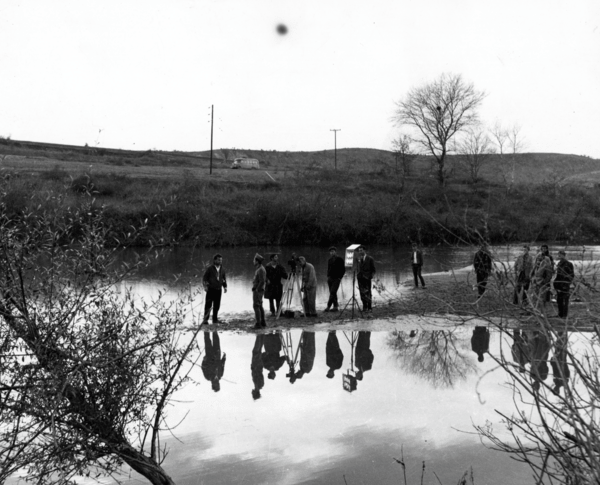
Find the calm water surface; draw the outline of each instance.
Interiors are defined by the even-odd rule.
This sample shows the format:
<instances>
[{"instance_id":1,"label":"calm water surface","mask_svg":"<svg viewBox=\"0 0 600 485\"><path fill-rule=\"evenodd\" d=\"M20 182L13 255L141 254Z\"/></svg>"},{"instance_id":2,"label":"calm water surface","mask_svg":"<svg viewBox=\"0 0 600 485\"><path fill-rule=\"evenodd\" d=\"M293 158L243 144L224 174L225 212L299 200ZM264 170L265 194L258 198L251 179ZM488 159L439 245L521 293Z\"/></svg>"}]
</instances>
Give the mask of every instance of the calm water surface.
<instances>
[{"instance_id":1,"label":"calm water surface","mask_svg":"<svg viewBox=\"0 0 600 485\"><path fill-rule=\"evenodd\" d=\"M403 484L402 467L393 460L403 455L407 466L408 484L420 483L422 461L426 465L425 484L439 483L434 472L444 484L455 484L465 471L473 466L476 485L533 483L529 468L512 460L508 455L485 448L474 431L473 424L483 425L489 420L501 435L504 428L496 411L510 414L514 411L513 394L507 383L508 376L488 357L481 363L472 349L473 326L433 331L409 327L400 332L304 332L300 330L263 335L208 332L199 336L204 354L203 368L194 371L198 385L189 385L181 391L168 415L171 422L184 421L166 441L171 450L164 465L177 484ZM172 280L173 273L183 275L173 287L197 286L203 263L211 261L213 252L178 250L164 254L161 261L127 284L141 295L151 294ZM253 273L252 259L256 251L249 249L222 250L230 290L223 298L221 316L251 310L250 286ZM409 249L374 248L370 252L376 259L380 281L386 292L398 292L401 284L412 279ZM468 267L472 261L472 250L437 248L427 250L423 274ZM323 307L327 298L325 275L328 253L321 248L293 248L315 266L319 280L318 309ZM511 340L490 329L489 353L510 352ZM496 249L505 260L513 260L520 251L520 247ZM344 279L344 299L352 293L351 278ZM572 252L570 259L581 259L581 253ZM285 249L282 260L287 261L291 250Z\"/></svg>"},{"instance_id":2,"label":"calm water surface","mask_svg":"<svg viewBox=\"0 0 600 485\"><path fill-rule=\"evenodd\" d=\"M409 483L420 483L421 463L426 462L426 484L438 483L433 472L446 484L455 484L469 466L473 467L477 484L510 484L531 483L529 469L514 462L506 455L486 449L473 432L473 423L483 424L488 420L503 430L497 410L510 413L513 409L512 392L504 384L508 378L488 358L480 364L471 348L472 327L452 330L388 333L354 332L303 332L299 330L281 334L254 335L208 332L200 337L205 345L206 355L216 357L212 364L208 359L194 376L201 384L187 387L177 396L179 401L169 413L172 423L187 415L175 433L177 439L166 439L171 451L164 465L177 484L345 484L402 484L402 468L393 460L404 455L408 470ZM500 349L500 334L491 332L490 351L497 354ZM345 381L357 384L353 390L344 389ZM211 380L220 375L218 393Z\"/></svg>"}]
</instances>

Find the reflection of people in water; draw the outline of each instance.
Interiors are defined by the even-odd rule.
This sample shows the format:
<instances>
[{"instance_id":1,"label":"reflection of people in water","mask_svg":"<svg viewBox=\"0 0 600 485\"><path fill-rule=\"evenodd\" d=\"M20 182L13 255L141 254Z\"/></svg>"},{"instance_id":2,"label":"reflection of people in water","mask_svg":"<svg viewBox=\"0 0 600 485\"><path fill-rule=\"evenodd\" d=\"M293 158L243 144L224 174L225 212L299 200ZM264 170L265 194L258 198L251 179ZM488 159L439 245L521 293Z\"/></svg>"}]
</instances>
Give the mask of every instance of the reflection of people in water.
<instances>
[{"instance_id":1,"label":"reflection of people in water","mask_svg":"<svg viewBox=\"0 0 600 485\"><path fill-rule=\"evenodd\" d=\"M546 334L542 332L534 331L532 336L529 340L531 355L531 367L532 387L534 391L538 391L542 381L547 379L549 371L547 362L550 349L550 342Z\"/></svg>"},{"instance_id":2,"label":"reflection of people in water","mask_svg":"<svg viewBox=\"0 0 600 485\"><path fill-rule=\"evenodd\" d=\"M264 366L268 371L268 379L275 379L276 375L276 371L282 367L286 360L286 355L279 355L282 349L281 338L278 333L271 333L264 336L264 349L265 351L262 355L262 362Z\"/></svg>"},{"instance_id":3,"label":"reflection of people in water","mask_svg":"<svg viewBox=\"0 0 600 485\"><path fill-rule=\"evenodd\" d=\"M203 358L201 366L204 377L211 382L212 389L217 393L220 389L220 380L223 376L226 357L225 353L221 356L220 340L217 332L213 331L212 343L209 332L204 332L205 354Z\"/></svg>"},{"instance_id":4,"label":"reflection of people in water","mask_svg":"<svg viewBox=\"0 0 600 485\"><path fill-rule=\"evenodd\" d=\"M471 346L473 351L477 354L479 363L484 361L484 354L489 351L489 344L490 336L488 328L483 326L476 326L473 332L471 340Z\"/></svg>"},{"instance_id":5,"label":"reflection of people in water","mask_svg":"<svg viewBox=\"0 0 600 485\"><path fill-rule=\"evenodd\" d=\"M356 377L358 380L362 380L364 372L371 370L374 358L374 356L370 348L370 343L371 331L360 331L358 335L355 351L355 364L357 368Z\"/></svg>"},{"instance_id":6,"label":"reflection of people in water","mask_svg":"<svg viewBox=\"0 0 600 485\"><path fill-rule=\"evenodd\" d=\"M315 333L303 331L301 336L300 349L300 370L294 375L298 379L302 378L306 374L310 373L313 367L316 352L315 343Z\"/></svg>"},{"instance_id":7,"label":"reflection of people in water","mask_svg":"<svg viewBox=\"0 0 600 485\"><path fill-rule=\"evenodd\" d=\"M252 397L256 400L261 397L260 391L264 386L263 364L261 352L264 342L264 333L256 336L255 343L252 352L251 369L252 379L254 384L254 388L252 391Z\"/></svg>"},{"instance_id":8,"label":"reflection of people in water","mask_svg":"<svg viewBox=\"0 0 600 485\"><path fill-rule=\"evenodd\" d=\"M518 364L519 368L518 371L521 373L525 372L525 365L530 362L530 352L528 339L526 334L522 334L520 330L516 329L513 332L513 343L511 347L511 351L514 362Z\"/></svg>"},{"instance_id":9,"label":"reflection of people in water","mask_svg":"<svg viewBox=\"0 0 600 485\"><path fill-rule=\"evenodd\" d=\"M567 334L560 332L555 344L553 357L551 359L554 386L551 391L556 395L560 395L560 388L567 385L570 377L570 370L567 361Z\"/></svg>"},{"instance_id":10,"label":"reflection of people in water","mask_svg":"<svg viewBox=\"0 0 600 485\"><path fill-rule=\"evenodd\" d=\"M326 343L326 363L329 368L327 375L328 378L333 378L335 374L335 370L339 370L342 366L343 362L343 354L341 350L337 336L335 331L330 331Z\"/></svg>"}]
</instances>

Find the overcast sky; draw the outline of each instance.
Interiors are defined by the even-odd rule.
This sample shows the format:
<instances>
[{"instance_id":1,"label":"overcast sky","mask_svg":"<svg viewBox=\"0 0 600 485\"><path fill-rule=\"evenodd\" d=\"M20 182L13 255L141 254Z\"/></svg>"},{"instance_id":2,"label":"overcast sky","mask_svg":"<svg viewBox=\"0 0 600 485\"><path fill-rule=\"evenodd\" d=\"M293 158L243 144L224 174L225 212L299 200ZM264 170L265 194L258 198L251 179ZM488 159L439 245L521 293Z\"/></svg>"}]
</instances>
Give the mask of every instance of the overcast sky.
<instances>
[{"instance_id":1,"label":"overcast sky","mask_svg":"<svg viewBox=\"0 0 600 485\"><path fill-rule=\"evenodd\" d=\"M456 73L488 94L481 108L482 121L521 125L528 151L570 153L600 157L600 0L505 0L339 1L159 0L119 1L0 0L0 135L14 139L138 149L203 150L210 148L210 105L215 107L214 147L313 151L333 148L334 136L330 129L342 129L337 135L338 147L388 148L398 129L391 121L395 104L410 88L431 81L443 73ZM287 26L287 35L277 33L278 24Z\"/></svg>"}]
</instances>

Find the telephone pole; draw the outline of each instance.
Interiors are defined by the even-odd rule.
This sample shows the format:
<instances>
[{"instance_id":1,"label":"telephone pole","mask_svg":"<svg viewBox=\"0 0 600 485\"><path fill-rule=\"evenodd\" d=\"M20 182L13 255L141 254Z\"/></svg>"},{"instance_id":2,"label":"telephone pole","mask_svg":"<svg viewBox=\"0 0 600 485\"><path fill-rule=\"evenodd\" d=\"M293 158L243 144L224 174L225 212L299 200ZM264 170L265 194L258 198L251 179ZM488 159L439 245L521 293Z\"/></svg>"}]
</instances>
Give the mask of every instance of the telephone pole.
<instances>
[{"instance_id":1,"label":"telephone pole","mask_svg":"<svg viewBox=\"0 0 600 485\"><path fill-rule=\"evenodd\" d=\"M211 105L211 135L210 156L210 169L209 173L211 176L212 172L212 168L213 152L213 130L214 110L214 105Z\"/></svg>"},{"instance_id":2,"label":"telephone pole","mask_svg":"<svg viewBox=\"0 0 600 485\"><path fill-rule=\"evenodd\" d=\"M329 130L334 132L334 159L335 169L337 172L337 132L342 130L340 129L331 129Z\"/></svg>"}]
</instances>

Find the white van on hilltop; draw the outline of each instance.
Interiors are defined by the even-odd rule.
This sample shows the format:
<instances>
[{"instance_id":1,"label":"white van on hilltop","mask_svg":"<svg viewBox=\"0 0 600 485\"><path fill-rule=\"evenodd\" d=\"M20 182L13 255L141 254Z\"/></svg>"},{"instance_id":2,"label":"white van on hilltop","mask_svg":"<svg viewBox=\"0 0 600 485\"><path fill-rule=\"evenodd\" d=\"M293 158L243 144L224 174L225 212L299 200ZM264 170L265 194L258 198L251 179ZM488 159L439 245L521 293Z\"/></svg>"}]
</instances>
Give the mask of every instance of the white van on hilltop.
<instances>
[{"instance_id":1,"label":"white van on hilltop","mask_svg":"<svg viewBox=\"0 0 600 485\"><path fill-rule=\"evenodd\" d=\"M232 169L244 168L245 169L259 169L259 162L257 159L239 158L235 158L231 166Z\"/></svg>"}]
</instances>

